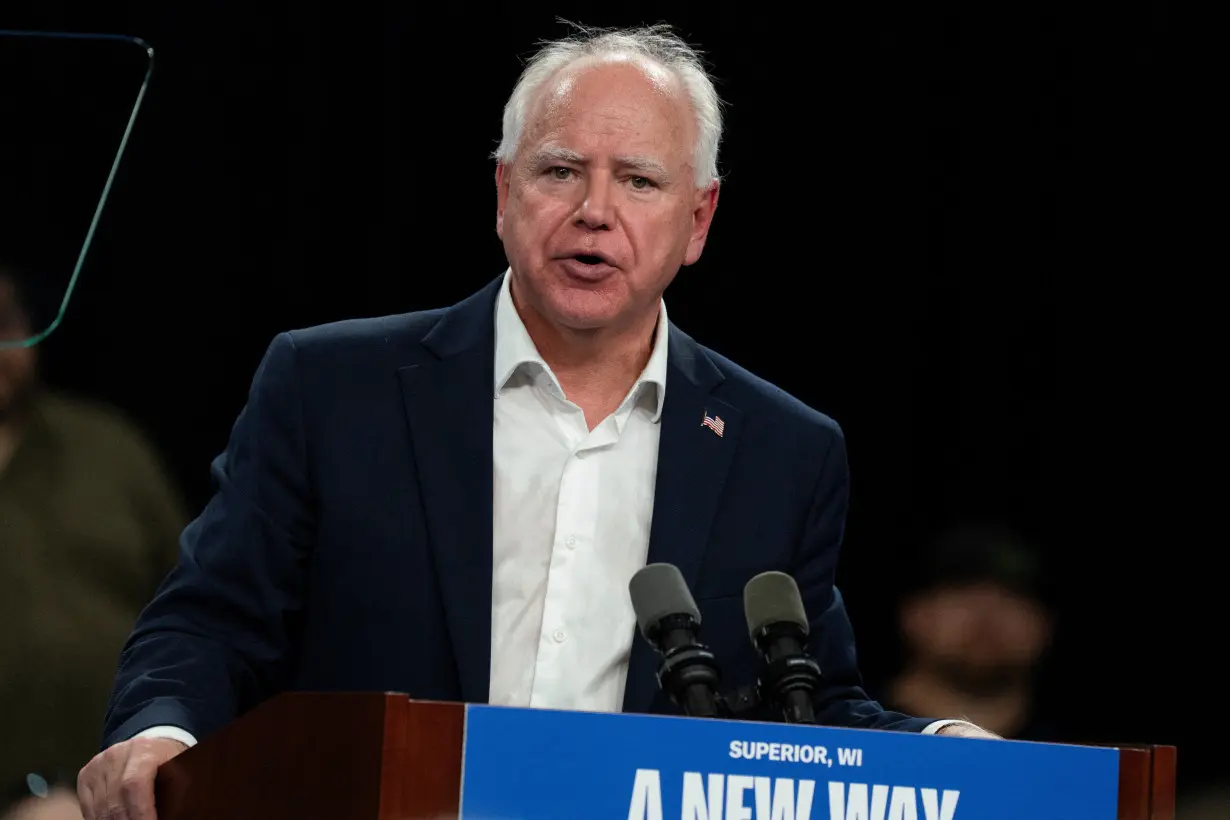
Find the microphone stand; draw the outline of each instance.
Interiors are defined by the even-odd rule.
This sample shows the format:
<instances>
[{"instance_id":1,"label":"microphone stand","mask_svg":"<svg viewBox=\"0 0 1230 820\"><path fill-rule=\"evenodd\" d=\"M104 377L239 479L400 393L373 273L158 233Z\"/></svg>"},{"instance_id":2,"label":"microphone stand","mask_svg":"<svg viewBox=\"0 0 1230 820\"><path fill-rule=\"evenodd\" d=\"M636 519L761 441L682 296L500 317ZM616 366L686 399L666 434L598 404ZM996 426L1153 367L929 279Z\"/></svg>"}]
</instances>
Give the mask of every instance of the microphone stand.
<instances>
[{"instance_id":1,"label":"microphone stand","mask_svg":"<svg viewBox=\"0 0 1230 820\"><path fill-rule=\"evenodd\" d=\"M762 699L759 686L753 684L740 687L730 692L719 695L717 699L720 717L727 718L735 718L742 714L755 710L761 705Z\"/></svg>"},{"instance_id":2,"label":"microphone stand","mask_svg":"<svg viewBox=\"0 0 1230 820\"><path fill-rule=\"evenodd\" d=\"M771 707L775 705L772 697L764 692L766 685L758 683L743 686L729 692L717 695L716 702L719 718L733 719L766 706ZM781 705L781 710L773 709L768 721L804 725L816 725L815 714L816 705L814 692L795 690Z\"/></svg>"}]
</instances>

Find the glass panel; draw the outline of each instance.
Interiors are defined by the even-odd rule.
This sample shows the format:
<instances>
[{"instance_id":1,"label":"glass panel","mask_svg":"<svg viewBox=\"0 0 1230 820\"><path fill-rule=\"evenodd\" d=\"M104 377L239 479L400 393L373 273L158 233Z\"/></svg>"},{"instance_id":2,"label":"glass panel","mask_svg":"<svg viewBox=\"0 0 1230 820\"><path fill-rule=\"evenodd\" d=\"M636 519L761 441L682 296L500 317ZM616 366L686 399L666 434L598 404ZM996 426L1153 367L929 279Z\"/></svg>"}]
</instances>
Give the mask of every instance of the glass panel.
<instances>
[{"instance_id":1,"label":"glass panel","mask_svg":"<svg viewBox=\"0 0 1230 820\"><path fill-rule=\"evenodd\" d=\"M153 62L153 50L139 39L122 36L11 31L0 29L0 348L31 346L45 338L59 325L74 290L147 87Z\"/></svg>"}]
</instances>

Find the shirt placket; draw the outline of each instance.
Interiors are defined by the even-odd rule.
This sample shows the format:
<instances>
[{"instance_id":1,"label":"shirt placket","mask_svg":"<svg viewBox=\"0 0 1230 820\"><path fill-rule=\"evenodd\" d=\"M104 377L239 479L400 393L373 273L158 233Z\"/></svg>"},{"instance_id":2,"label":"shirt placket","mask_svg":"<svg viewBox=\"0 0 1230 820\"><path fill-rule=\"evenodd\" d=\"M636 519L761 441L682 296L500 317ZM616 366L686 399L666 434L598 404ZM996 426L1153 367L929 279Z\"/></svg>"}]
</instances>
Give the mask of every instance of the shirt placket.
<instances>
[{"instance_id":1,"label":"shirt placket","mask_svg":"<svg viewBox=\"0 0 1230 820\"><path fill-rule=\"evenodd\" d=\"M598 449L611 442L612 430L607 428L609 420L592 432L588 431L582 413L569 404L570 411L558 415L556 419L572 450L561 471L554 530L531 703L533 707L570 708L575 706L575 698L584 687L587 669L583 636L575 634L580 608L585 606L585 568L589 563L577 552L594 548L600 511L600 500L598 496L600 462ZM571 683L564 692L564 683Z\"/></svg>"}]
</instances>

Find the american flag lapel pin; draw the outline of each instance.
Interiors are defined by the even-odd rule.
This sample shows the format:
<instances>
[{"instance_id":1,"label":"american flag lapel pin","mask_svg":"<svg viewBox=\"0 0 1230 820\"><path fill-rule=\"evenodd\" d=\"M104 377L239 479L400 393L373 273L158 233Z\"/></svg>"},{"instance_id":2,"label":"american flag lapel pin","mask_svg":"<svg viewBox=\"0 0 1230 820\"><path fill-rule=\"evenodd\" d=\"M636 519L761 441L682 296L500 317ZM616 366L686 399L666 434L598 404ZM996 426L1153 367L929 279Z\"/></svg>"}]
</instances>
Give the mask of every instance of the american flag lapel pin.
<instances>
[{"instance_id":1,"label":"american flag lapel pin","mask_svg":"<svg viewBox=\"0 0 1230 820\"><path fill-rule=\"evenodd\" d=\"M717 436L722 437L724 433L725 422L717 415L711 416L705 411L703 415L702 423L702 427L707 427L713 431Z\"/></svg>"}]
</instances>

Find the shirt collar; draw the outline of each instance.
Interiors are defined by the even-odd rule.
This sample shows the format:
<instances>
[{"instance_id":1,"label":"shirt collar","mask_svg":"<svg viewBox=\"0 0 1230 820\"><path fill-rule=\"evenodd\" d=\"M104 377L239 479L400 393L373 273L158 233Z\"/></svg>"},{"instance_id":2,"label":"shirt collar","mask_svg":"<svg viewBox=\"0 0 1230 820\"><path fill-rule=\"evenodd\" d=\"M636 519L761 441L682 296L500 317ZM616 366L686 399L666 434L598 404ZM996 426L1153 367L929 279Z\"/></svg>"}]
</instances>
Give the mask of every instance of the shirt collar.
<instances>
[{"instance_id":1,"label":"shirt collar","mask_svg":"<svg viewBox=\"0 0 1230 820\"><path fill-rule=\"evenodd\" d=\"M512 301L510 285L511 270L505 272L496 306L494 370L495 376L494 394L497 399L514 374L526 366L535 366L548 374L558 389L558 381L550 368L540 355ZM634 401L642 390L655 389L655 406L652 421L656 424L660 419L664 402L667 370L669 329L665 303L661 299L653 349L645 368L630 392L629 399Z\"/></svg>"}]
</instances>

